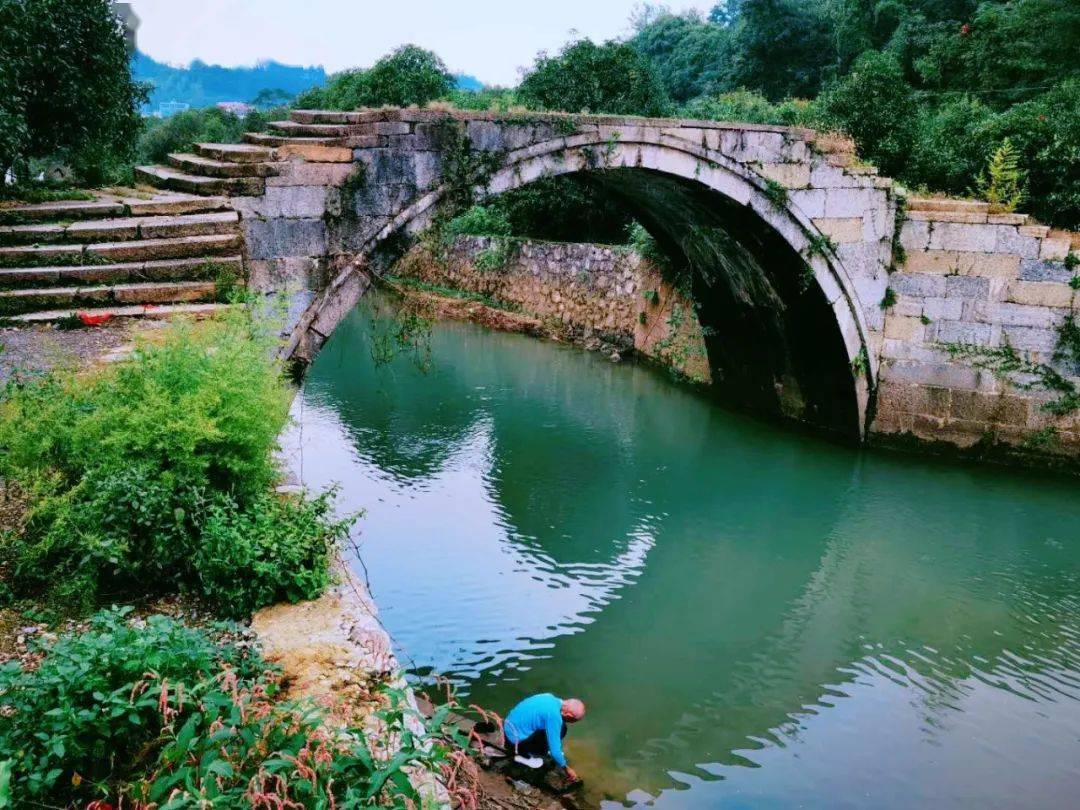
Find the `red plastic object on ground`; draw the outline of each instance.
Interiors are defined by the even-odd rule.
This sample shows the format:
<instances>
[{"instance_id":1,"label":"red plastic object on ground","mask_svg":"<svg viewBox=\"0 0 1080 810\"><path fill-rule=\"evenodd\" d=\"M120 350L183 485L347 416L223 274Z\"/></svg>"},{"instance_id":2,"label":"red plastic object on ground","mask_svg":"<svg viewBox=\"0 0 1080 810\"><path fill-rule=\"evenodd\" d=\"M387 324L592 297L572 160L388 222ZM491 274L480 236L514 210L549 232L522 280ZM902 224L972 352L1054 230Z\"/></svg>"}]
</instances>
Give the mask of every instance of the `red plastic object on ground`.
<instances>
[{"instance_id":1,"label":"red plastic object on ground","mask_svg":"<svg viewBox=\"0 0 1080 810\"><path fill-rule=\"evenodd\" d=\"M95 315L87 312L79 312L77 316L82 323L86 326L98 326L104 324L113 317L112 313L104 313Z\"/></svg>"}]
</instances>

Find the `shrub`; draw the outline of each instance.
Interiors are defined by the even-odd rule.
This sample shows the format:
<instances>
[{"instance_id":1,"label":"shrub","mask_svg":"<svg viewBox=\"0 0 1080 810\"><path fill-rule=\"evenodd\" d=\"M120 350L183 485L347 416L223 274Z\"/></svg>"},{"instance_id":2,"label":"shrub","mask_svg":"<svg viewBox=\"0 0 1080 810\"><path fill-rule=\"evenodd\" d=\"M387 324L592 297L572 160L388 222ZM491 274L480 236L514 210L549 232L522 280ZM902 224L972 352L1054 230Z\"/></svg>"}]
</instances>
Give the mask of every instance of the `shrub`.
<instances>
[{"instance_id":1,"label":"shrub","mask_svg":"<svg viewBox=\"0 0 1080 810\"><path fill-rule=\"evenodd\" d=\"M399 740L400 750L388 761L375 758L361 730L338 731L326 725L324 713L310 704L279 701L279 674L225 625L197 631L165 617L151 617L142 628L125 621L125 611L112 610L95 615L88 633L66 635L40 648L42 659L38 667L25 670L13 662L0 668L0 685L6 722L0 726L0 762L7 761L15 795L29 802L83 806L95 800L117 805L220 808L418 806L420 799L402 768L413 764L435 768L446 758L442 745L423 745L406 726L402 695L382 686L389 707L378 713L388 740Z\"/></svg>"},{"instance_id":2,"label":"shrub","mask_svg":"<svg viewBox=\"0 0 1080 810\"><path fill-rule=\"evenodd\" d=\"M511 236L511 225L504 210L497 206L475 205L446 224L445 235L449 240L461 235L492 236Z\"/></svg>"},{"instance_id":3,"label":"shrub","mask_svg":"<svg viewBox=\"0 0 1080 810\"><path fill-rule=\"evenodd\" d=\"M141 126L139 109L146 97L144 88L132 79L123 31L109 0L85 0L76 4L65 0L0 0L0 178L12 167L19 179L27 179L31 159L57 159L70 165L81 181L96 183L108 179L111 172L127 160Z\"/></svg>"},{"instance_id":4,"label":"shrub","mask_svg":"<svg viewBox=\"0 0 1080 810\"><path fill-rule=\"evenodd\" d=\"M237 314L215 322L173 325L160 341L140 344L131 361L90 374L62 372L13 386L0 404L0 476L16 482L33 497L23 532L8 541L2 552L11 566L16 592L45 594L74 609L89 609L107 596L196 588L231 611L273 596L309 595L324 575L325 545L339 536L340 526L330 521L322 508L276 507L265 495L277 476L271 450L283 425L291 393L272 354L270 338L254 333L246 315ZM279 573L266 583L250 582L241 594L219 573L202 576L197 567L212 561L199 546L207 523L219 531L216 548L221 550L222 516L232 510L248 513L250 526L264 531L245 548L230 551L233 562L246 561L251 575L270 576L260 561L280 556L291 565L312 567ZM271 532L252 510L266 511L303 529L303 536L286 540L284 530ZM298 555L295 543L312 542L310 555Z\"/></svg>"},{"instance_id":5,"label":"shrub","mask_svg":"<svg viewBox=\"0 0 1080 810\"><path fill-rule=\"evenodd\" d=\"M821 99L822 112L830 122L853 137L858 145L861 155L879 167L884 173L894 175L902 169L907 159L914 136L915 103L912 90L905 80L902 66L892 54L869 51L857 59L849 73L829 87Z\"/></svg>"},{"instance_id":6,"label":"shrub","mask_svg":"<svg viewBox=\"0 0 1080 810\"><path fill-rule=\"evenodd\" d=\"M151 617L143 629L126 622L128 609L103 611L94 617L88 632L65 635L53 644L37 648L43 657L38 667L24 671L16 661L0 666L0 693L5 710L5 722L0 725L0 759L12 759L15 794L35 801L67 802L73 800L88 801L109 794L111 785L152 762L156 740L163 724L159 703L163 689L171 686L174 697L183 684L191 688L228 667L241 682L251 683L265 667L250 650L231 643L217 642L206 632L195 631L165 617Z\"/></svg>"},{"instance_id":7,"label":"shrub","mask_svg":"<svg viewBox=\"0 0 1080 810\"><path fill-rule=\"evenodd\" d=\"M314 499L294 498L282 499L269 495L260 497L245 511L229 500L212 505L202 528L201 541L195 552L194 566L202 594L208 598L222 615L238 618L249 615L261 606L282 601L295 602L319 596L330 582L330 560L338 541L344 539L353 520L334 520L330 493L325 493Z\"/></svg>"},{"instance_id":8,"label":"shrub","mask_svg":"<svg viewBox=\"0 0 1080 810\"><path fill-rule=\"evenodd\" d=\"M454 78L440 58L434 53L414 45L404 45L379 60L369 69L347 70L332 76L325 87L313 89L299 95L295 102L296 107L349 110L366 107L423 105L430 101L447 97L455 87Z\"/></svg>"},{"instance_id":9,"label":"shrub","mask_svg":"<svg viewBox=\"0 0 1080 810\"><path fill-rule=\"evenodd\" d=\"M658 72L650 60L629 44L612 41L598 45L586 39L566 45L557 56L540 55L519 84L518 96L524 104L535 109L627 115L660 116L669 112L670 103Z\"/></svg>"},{"instance_id":10,"label":"shrub","mask_svg":"<svg viewBox=\"0 0 1080 810\"><path fill-rule=\"evenodd\" d=\"M817 126L823 124L818 104L802 99L789 99L774 103L759 93L746 90L739 90L696 98L681 108L678 113L681 117L722 121L808 127Z\"/></svg>"}]
</instances>

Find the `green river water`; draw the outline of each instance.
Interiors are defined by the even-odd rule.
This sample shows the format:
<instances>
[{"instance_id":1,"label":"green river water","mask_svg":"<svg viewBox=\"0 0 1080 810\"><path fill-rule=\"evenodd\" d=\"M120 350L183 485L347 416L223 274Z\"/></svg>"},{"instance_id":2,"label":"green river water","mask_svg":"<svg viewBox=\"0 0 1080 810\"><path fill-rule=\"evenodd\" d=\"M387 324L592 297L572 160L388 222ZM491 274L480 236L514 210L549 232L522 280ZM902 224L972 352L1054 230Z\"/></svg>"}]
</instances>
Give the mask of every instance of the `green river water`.
<instances>
[{"instance_id":1,"label":"green river water","mask_svg":"<svg viewBox=\"0 0 1080 810\"><path fill-rule=\"evenodd\" d=\"M405 357L377 367L369 352L371 321L361 308L342 323L311 369L284 447L308 487L340 486L340 509L367 511L356 532L375 598L404 662L422 675L434 670L452 676L469 699L503 712L526 694L544 690L585 699L590 713L567 737L567 752L596 803L652 803L661 808L764 807L1080 807L1080 485L1074 480L857 450L731 412L650 367L607 360L572 348L459 323L436 323L427 373Z\"/></svg>"}]
</instances>

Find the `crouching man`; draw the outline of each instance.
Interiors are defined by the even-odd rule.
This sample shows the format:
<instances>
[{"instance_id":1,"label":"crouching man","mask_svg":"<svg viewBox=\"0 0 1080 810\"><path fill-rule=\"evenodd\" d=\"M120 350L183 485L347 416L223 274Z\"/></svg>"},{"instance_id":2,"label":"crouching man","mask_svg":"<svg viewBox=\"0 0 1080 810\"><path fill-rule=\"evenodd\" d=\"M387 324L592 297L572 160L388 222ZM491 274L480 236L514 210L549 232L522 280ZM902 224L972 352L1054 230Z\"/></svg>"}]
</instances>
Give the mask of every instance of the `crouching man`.
<instances>
[{"instance_id":1,"label":"crouching man","mask_svg":"<svg viewBox=\"0 0 1080 810\"><path fill-rule=\"evenodd\" d=\"M562 739L567 733L568 725L583 719L586 710L583 701L576 699L563 700L548 692L529 697L517 704L506 717L504 724L507 754L517 762L531 768L539 768L543 763L543 756L548 753L556 764L565 770L567 777L572 781L578 781L578 775L567 763L562 747Z\"/></svg>"}]
</instances>

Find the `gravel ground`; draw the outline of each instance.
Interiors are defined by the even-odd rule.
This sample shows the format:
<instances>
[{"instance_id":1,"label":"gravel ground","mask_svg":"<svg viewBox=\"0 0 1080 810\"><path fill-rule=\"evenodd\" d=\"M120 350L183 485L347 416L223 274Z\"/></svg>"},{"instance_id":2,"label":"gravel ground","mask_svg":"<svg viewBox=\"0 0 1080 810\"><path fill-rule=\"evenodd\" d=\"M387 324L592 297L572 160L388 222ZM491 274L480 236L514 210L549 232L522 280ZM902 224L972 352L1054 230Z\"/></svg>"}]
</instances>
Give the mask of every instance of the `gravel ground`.
<instances>
[{"instance_id":1,"label":"gravel ground","mask_svg":"<svg viewBox=\"0 0 1080 810\"><path fill-rule=\"evenodd\" d=\"M119 322L98 327L72 330L60 330L50 325L14 328L0 328L0 385L4 384L15 373L40 372L62 365L72 365L85 366L99 359L106 353L130 341L132 333L131 324Z\"/></svg>"}]
</instances>

